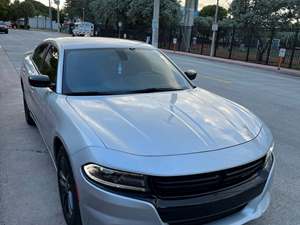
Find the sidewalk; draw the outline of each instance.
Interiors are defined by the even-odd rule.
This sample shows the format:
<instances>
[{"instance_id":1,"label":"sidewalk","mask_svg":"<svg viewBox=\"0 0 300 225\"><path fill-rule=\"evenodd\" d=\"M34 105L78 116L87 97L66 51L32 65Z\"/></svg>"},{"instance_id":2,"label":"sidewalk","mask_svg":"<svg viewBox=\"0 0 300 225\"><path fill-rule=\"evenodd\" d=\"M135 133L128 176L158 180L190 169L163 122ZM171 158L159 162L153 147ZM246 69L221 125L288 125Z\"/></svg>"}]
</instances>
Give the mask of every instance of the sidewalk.
<instances>
[{"instance_id":1,"label":"sidewalk","mask_svg":"<svg viewBox=\"0 0 300 225\"><path fill-rule=\"evenodd\" d=\"M260 64L252 63L241 61L228 59L215 57L212 57L204 55L196 54L185 52L162 49L164 52L193 57L208 60L215 61L219 62L232 64L249 67L254 68L262 69L265 70L279 73L289 75L295 76L299 76L300 78L300 71L298 70L290 69L286 68L282 68L279 70L274 66Z\"/></svg>"}]
</instances>

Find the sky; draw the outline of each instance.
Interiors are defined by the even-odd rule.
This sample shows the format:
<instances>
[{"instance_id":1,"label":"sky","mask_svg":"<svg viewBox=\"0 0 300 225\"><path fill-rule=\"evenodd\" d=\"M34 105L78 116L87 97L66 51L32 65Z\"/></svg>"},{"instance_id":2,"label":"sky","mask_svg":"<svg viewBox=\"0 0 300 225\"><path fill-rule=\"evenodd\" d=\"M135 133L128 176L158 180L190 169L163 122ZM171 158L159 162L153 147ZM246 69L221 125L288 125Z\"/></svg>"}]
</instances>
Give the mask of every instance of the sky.
<instances>
[{"instance_id":1,"label":"sky","mask_svg":"<svg viewBox=\"0 0 300 225\"><path fill-rule=\"evenodd\" d=\"M202 6L216 4L217 0L199 0L199 7L202 8L204 7ZM220 0L220 5L226 8L228 8L231 1L232 0ZM50 4L49 3L49 0L37 0L39 1L46 5ZM64 4L64 0L60 0L60 5L63 6ZM51 3L54 7L54 0L51 0ZM181 1L184 2L184 0Z\"/></svg>"},{"instance_id":2,"label":"sky","mask_svg":"<svg viewBox=\"0 0 300 225\"><path fill-rule=\"evenodd\" d=\"M216 4L217 0L199 0L199 4L200 8L203 8L203 6L208 5L212 5ZM220 5L223 7L228 8L230 4L231 0L220 0Z\"/></svg>"}]
</instances>

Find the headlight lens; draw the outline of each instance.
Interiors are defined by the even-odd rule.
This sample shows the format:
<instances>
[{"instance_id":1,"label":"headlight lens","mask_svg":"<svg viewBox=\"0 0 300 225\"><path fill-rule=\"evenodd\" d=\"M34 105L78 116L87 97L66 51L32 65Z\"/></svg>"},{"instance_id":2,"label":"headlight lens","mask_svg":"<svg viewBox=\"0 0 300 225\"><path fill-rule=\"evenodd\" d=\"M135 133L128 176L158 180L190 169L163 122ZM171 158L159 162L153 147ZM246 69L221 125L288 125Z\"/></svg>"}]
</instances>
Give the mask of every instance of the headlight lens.
<instances>
[{"instance_id":1,"label":"headlight lens","mask_svg":"<svg viewBox=\"0 0 300 225\"><path fill-rule=\"evenodd\" d=\"M272 143L271 147L270 147L266 157L266 160L265 167L269 167L267 166L271 163L269 162L272 162L272 156L273 158L272 154L273 156L274 147L274 143Z\"/></svg>"},{"instance_id":2,"label":"headlight lens","mask_svg":"<svg viewBox=\"0 0 300 225\"><path fill-rule=\"evenodd\" d=\"M147 191L146 184L146 177L142 175L138 174L131 173L119 171L111 169L106 168L95 164L88 164L84 166L83 165L83 170L86 176L93 181L106 186L122 189L137 191L145 192Z\"/></svg>"}]
</instances>

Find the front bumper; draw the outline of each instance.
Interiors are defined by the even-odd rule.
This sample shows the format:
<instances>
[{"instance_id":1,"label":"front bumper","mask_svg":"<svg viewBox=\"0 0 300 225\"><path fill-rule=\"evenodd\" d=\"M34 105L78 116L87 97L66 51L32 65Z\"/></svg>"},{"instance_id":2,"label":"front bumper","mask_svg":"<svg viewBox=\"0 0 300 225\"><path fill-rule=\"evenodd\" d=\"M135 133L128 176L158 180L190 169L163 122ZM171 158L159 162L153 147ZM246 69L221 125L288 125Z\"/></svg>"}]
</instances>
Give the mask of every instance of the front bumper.
<instances>
[{"instance_id":1,"label":"front bumper","mask_svg":"<svg viewBox=\"0 0 300 225\"><path fill-rule=\"evenodd\" d=\"M136 198L127 197L123 195L116 194L95 186L85 179L84 175L82 173L80 185L78 185L79 191L80 206L82 219L84 225L168 225L162 221L155 206L148 201L140 200ZM274 171L275 159L274 156L270 171L262 192L248 203L244 208L237 212L228 216L210 223L208 225L241 225L258 218L266 211L270 203L271 198L270 195L270 188Z\"/></svg>"}]
</instances>

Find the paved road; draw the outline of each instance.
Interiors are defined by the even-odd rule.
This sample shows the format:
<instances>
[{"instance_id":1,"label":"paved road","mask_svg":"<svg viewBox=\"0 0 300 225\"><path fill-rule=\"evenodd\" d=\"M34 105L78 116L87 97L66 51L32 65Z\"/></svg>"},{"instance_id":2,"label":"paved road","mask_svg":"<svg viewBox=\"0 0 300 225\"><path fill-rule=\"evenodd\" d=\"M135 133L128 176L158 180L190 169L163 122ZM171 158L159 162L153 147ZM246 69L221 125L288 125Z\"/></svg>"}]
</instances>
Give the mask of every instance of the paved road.
<instances>
[{"instance_id":1,"label":"paved road","mask_svg":"<svg viewBox=\"0 0 300 225\"><path fill-rule=\"evenodd\" d=\"M46 151L37 130L26 125L23 118L23 108L21 94L17 72L21 62L23 53L32 48L42 39L52 36L58 36L54 33L21 31L12 31L8 35L0 34L0 166L0 225L65 225L61 213L57 193L55 172L49 156ZM170 54L171 58L184 69L195 68L200 74L194 84L237 102L247 107L259 116L266 122L273 132L276 142L277 169L272 191L273 200L270 208L264 217L247 225L300 225L300 134L300 78L288 76L257 69L215 62Z\"/></svg>"}]
</instances>

